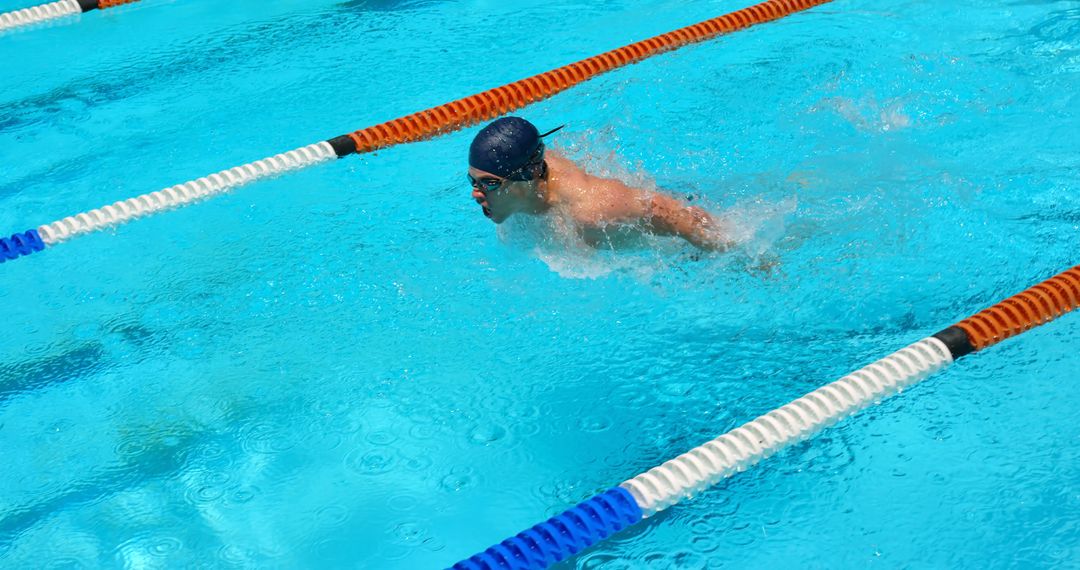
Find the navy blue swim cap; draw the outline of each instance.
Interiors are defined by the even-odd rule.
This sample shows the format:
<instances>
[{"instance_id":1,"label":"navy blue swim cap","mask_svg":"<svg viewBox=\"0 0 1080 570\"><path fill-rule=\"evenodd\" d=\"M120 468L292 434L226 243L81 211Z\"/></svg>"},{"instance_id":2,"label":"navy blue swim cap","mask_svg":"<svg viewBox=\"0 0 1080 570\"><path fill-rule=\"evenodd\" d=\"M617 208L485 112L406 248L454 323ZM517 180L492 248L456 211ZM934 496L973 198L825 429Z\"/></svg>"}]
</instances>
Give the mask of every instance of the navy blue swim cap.
<instances>
[{"instance_id":1,"label":"navy blue swim cap","mask_svg":"<svg viewBox=\"0 0 1080 570\"><path fill-rule=\"evenodd\" d=\"M519 117L505 117L496 120L485 127L476 135L470 147L469 164L474 168L505 178L519 171L526 166L541 147L541 138L555 130L541 135L536 127L528 121Z\"/></svg>"}]
</instances>

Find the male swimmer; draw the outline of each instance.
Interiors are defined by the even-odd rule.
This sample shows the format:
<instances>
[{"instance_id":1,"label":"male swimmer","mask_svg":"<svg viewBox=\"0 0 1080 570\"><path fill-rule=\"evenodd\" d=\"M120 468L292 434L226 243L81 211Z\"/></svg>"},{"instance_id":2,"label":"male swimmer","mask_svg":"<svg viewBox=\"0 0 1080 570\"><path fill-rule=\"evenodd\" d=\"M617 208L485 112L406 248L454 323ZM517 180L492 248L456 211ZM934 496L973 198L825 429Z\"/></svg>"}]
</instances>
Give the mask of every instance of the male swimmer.
<instances>
[{"instance_id":1,"label":"male swimmer","mask_svg":"<svg viewBox=\"0 0 1080 570\"><path fill-rule=\"evenodd\" d=\"M703 209L685 204L665 194L631 187L617 180L590 175L572 161L553 152L547 153L542 139L563 127L541 134L530 121L516 117L505 117L492 122L480 131L470 146L468 177L474 199L482 208L484 215L498 225L515 213L534 215L557 215L568 222L590 246L611 242L609 232L637 231L666 236L677 236L703 250L724 251L733 245L720 222Z\"/></svg>"}]
</instances>

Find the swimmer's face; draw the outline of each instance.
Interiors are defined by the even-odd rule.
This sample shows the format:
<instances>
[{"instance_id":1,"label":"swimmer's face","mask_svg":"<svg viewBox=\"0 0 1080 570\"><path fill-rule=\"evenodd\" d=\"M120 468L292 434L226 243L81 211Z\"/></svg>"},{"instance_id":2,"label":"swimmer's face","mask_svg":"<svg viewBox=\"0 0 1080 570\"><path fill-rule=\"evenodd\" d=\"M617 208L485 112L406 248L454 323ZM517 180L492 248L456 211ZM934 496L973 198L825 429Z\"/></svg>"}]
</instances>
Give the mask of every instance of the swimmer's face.
<instances>
[{"instance_id":1,"label":"swimmer's face","mask_svg":"<svg viewBox=\"0 0 1080 570\"><path fill-rule=\"evenodd\" d=\"M522 186L529 183L515 182L475 168L470 167L468 171L468 181L471 186L472 197L476 203L480 205L485 216L497 224L502 223L519 208L522 201Z\"/></svg>"}]
</instances>

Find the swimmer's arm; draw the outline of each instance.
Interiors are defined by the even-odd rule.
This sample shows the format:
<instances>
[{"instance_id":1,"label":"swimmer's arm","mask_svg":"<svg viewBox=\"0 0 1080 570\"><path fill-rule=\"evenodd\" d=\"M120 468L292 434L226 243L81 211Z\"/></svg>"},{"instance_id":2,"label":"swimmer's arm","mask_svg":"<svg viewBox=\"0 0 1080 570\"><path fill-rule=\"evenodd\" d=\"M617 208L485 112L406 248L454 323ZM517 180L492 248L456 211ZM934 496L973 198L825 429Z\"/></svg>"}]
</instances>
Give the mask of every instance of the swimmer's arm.
<instances>
[{"instance_id":1,"label":"swimmer's arm","mask_svg":"<svg viewBox=\"0 0 1080 570\"><path fill-rule=\"evenodd\" d=\"M718 221L702 208L687 205L667 195L639 190L645 209L643 219L656 234L679 236L700 249L711 251L726 251L732 247L733 243Z\"/></svg>"},{"instance_id":2,"label":"swimmer's arm","mask_svg":"<svg viewBox=\"0 0 1080 570\"><path fill-rule=\"evenodd\" d=\"M721 223L703 209L687 205L665 194L630 187L615 179L594 179L593 184L598 196L603 196L600 219L615 220L632 223L641 223L654 234L680 237L701 249L709 251L726 251L734 245Z\"/></svg>"}]
</instances>

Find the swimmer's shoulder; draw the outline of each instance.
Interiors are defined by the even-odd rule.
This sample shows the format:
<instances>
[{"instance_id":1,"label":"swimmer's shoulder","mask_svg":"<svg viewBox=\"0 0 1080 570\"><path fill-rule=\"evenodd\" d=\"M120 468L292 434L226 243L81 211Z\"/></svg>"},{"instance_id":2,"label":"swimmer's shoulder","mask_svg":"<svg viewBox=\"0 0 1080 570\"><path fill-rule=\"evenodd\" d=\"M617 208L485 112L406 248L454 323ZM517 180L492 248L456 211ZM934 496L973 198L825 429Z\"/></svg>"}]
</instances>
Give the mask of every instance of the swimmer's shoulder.
<instances>
[{"instance_id":1,"label":"swimmer's shoulder","mask_svg":"<svg viewBox=\"0 0 1080 570\"><path fill-rule=\"evenodd\" d=\"M590 186L592 177L578 164L574 161L560 154L549 151L549 155L546 158L548 165L550 180L553 183L559 188L564 189L578 189Z\"/></svg>"},{"instance_id":2,"label":"swimmer's shoulder","mask_svg":"<svg viewBox=\"0 0 1080 570\"><path fill-rule=\"evenodd\" d=\"M548 150L544 159L547 161L549 170L554 174L561 176L570 176L584 174L584 170L575 162L555 150Z\"/></svg>"}]
</instances>

